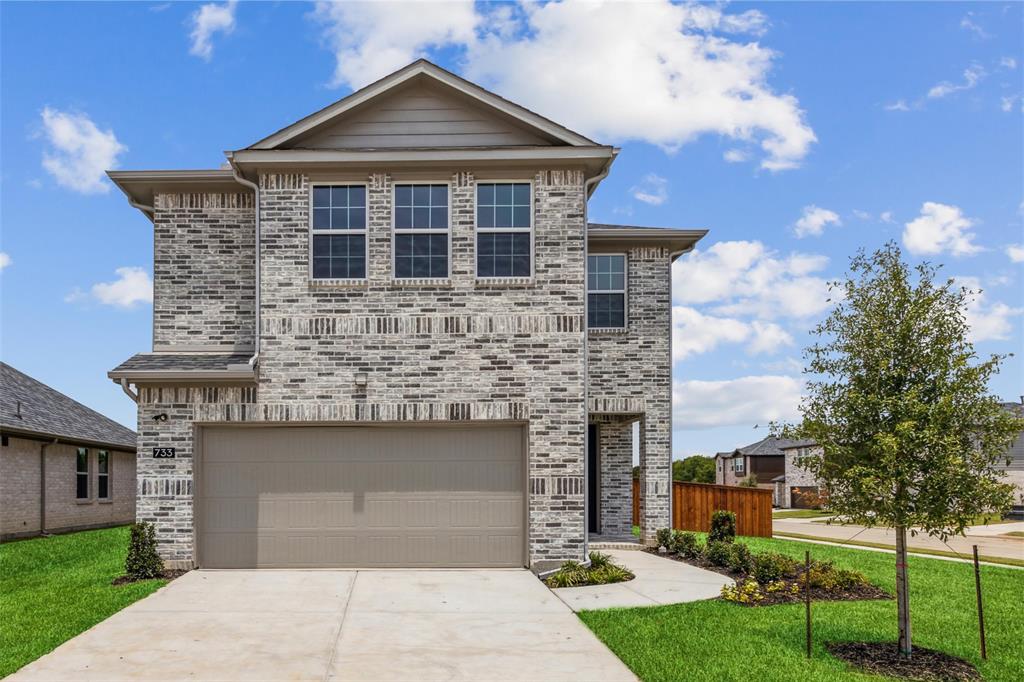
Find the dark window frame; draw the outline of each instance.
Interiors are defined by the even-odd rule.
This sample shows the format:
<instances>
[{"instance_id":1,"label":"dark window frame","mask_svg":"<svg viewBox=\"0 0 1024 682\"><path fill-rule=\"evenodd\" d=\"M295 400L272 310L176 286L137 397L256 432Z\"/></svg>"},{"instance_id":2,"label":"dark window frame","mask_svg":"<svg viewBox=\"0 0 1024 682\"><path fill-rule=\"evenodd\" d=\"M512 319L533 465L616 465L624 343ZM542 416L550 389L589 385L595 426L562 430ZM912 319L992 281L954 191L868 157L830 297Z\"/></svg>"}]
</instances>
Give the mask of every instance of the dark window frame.
<instances>
[{"instance_id":1,"label":"dark window frame","mask_svg":"<svg viewBox=\"0 0 1024 682\"><path fill-rule=\"evenodd\" d=\"M392 279L399 281L416 281L427 280L441 282L450 281L452 266L452 191L451 182L447 181L419 180L421 181L401 181L393 183L391 194L391 215L392 235L391 264ZM416 236L445 236L445 266L444 275L417 276L413 274L399 275L399 263L398 248L399 236L411 235L410 243L416 243ZM398 209L411 208L410 221L415 223L416 208L425 209L429 217L428 223L433 222L433 209L442 207L434 205L432 191L427 206L418 206L415 202L415 190L416 186L444 187L446 195L445 208L445 227L399 227L397 219ZM399 188L411 188L410 204L398 206ZM432 252L427 258L435 257ZM410 262L415 268L415 262Z\"/></svg>"},{"instance_id":2,"label":"dark window frame","mask_svg":"<svg viewBox=\"0 0 1024 682\"><path fill-rule=\"evenodd\" d=\"M535 272L535 265L534 184L532 180L489 179L477 182L474 188L474 204L473 211L475 231L475 250L474 255L476 278L480 280L523 279L532 279ZM528 254L529 264L527 274L493 275L482 275L480 266L481 236L502 234L517 235L528 234ZM515 208L524 206L515 202L515 185L523 185L527 187L528 197L526 207L529 220L527 226L481 226L480 216L481 208L488 206L494 208L494 216L491 222L496 222L497 208L507 206L503 204L498 204L495 196L491 204L480 202L481 187L490 186L496 192L498 186L512 186L512 203L507 205L511 212L511 223L515 223Z\"/></svg>"},{"instance_id":3,"label":"dark window frame","mask_svg":"<svg viewBox=\"0 0 1024 682\"><path fill-rule=\"evenodd\" d=\"M75 462L76 500L81 501L86 501L91 500L90 451L86 448L77 448ZM84 471L79 467L84 458L85 467ZM83 490L83 479L84 481L84 495L82 494Z\"/></svg>"},{"instance_id":4,"label":"dark window frame","mask_svg":"<svg viewBox=\"0 0 1024 682\"><path fill-rule=\"evenodd\" d=\"M311 281L320 282L359 283L367 281L369 273L369 241L368 236L369 206L368 185L364 182L336 181L338 182L320 181L310 183L309 200L309 221L308 276ZM315 252L314 243L318 237L346 237L361 236L363 240L363 277L315 277ZM316 189L352 188L359 187L363 189L363 228L333 228L315 227L315 212L317 208L315 201ZM351 217L352 205L347 205L344 209L347 213L346 219ZM333 222L333 202L331 209Z\"/></svg>"},{"instance_id":5,"label":"dark window frame","mask_svg":"<svg viewBox=\"0 0 1024 682\"><path fill-rule=\"evenodd\" d=\"M107 501L112 500L112 488L110 484L111 480L110 472L111 468L111 461L110 452L106 450L97 450L97 499Z\"/></svg>"},{"instance_id":6,"label":"dark window frame","mask_svg":"<svg viewBox=\"0 0 1024 682\"><path fill-rule=\"evenodd\" d=\"M605 253L588 253L586 277L588 304L587 326L588 330L613 330L618 331L627 330L629 326L628 304L629 272L629 263L628 254L624 252L609 252ZM590 326L590 319L591 295L610 295L622 295L622 326ZM590 258L613 257L622 259L622 269L623 285L621 289L613 288L591 287L591 276Z\"/></svg>"}]
</instances>

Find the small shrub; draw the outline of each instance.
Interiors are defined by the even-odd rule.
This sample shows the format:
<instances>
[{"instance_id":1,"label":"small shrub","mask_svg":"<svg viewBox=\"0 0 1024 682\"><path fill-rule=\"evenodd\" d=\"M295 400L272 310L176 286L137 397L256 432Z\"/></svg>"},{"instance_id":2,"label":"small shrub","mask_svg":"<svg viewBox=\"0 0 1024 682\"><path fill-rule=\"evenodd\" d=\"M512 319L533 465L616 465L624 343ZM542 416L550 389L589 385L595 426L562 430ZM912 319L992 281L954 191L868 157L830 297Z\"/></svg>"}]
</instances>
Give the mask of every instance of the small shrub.
<instances>
[{"instance_id":1,"label":"small shrub","mask_svg":"<svg viewBox=\"0 0 1024 682\"><path fill-rule=\"evenodd\" d=\"M713 566L719 567L723 567L727 566L732 554L731 549L731 544L723 541L708 541L704 554L704 559Z\"/></svg>"},{"instance_id":2,"label":"small shrub","mask_svg":"<svg viewBox=\"0 0 1024 682\"><path fill-rule=\"evenodd\" d=\"M132 523L128 552L125 563L125 572L128 577L137 580L157 578L163 574L163 563L158 554L154 526L148 522Z\"/></svg>"},{"instance_id":3,"label":"small shrub","mask_svg":"<svg viewBox=\"0 0 1024 682\"><path fill-rule=\"evenodd\" d=\"M591 564L591 569L599 569L611 565L611 559L608 555L595 551L589 552L589 557Z\"/></svg>"},{"instance_id":4,"label":"small shrub","mask_svg":"<svg viewBox=\"0 0 1024 682\"><path fill-rule=\"evenodd\" d=\"M609 556L593 551L589 557L592 564L587 568L575 561L564 561L558 571L546 578L544 582L550 587L555 588L573 587L585 585L594 585L620 582L632 579L634 575L627 570L613 563Z\"/></svg>"},{"instance_id":5,"label":"small shrub","mask_svg":"<svg viewBox=\"0 0 1024 682\"><path fill-rule=\"evenodd\" d=\"M751 578L738 585L726 585L722 587L721 596L724 600L739 603L753 603L761 601L765 598L757 582Z\"/></svg>"},{"instance_id":6,"label":"small shrub","mask_svg":"<svg viewBox=\"0 0 1024 682\"><path fill-rule=\"evenodd\" d=\"M695 533L691 532L681 532L678 536L673 538L674 545L673 550L683 557L689 559L694 559L700 556L701 552L701 547Z\"/></svg>"},{"instance_id":7,"label":"small shrub","mask_svg":"<svg viewBox=\"0 0 1024 682\"><path fill-rule=\"evenodd\" d=\"M621 582L629 580L634 577L632 573L626 569L614 564L610 563L598 569L590 571L589 584L607 584Z\"/></svg>"},{"instance_id":8,"label":"small shrub","mask_svg":"<svg viewBox=\"0 0 1024 682\"><path fill-rule=\"evenodd\" d=\"M792 574L796 568L796 561L784 555L772 552L766 552L755 555L753 559L752 573L757 582L764 585L777 581Z\"/></svg>"},{"instance_id":9,"label":"small shrub","mask_svg":"<svg viewBox=\"0 0 1024 682\"><path fill-rule=\"evenodd\" d=\"M753 557L747 545L740 543L732 543L727 565L732 572L739 573L750 573L753 565Z\"/></svg>"},{"instance_id":10,"label":"small shrub","mask_svg":"<svg viewBox=\"0 0 1024 682\"><path fill-rule=\"evenodd\" d=\"M755 488L758 487L758 480L755 474L751 474L746 477L740 480L737 485L741 487Z\"/></svg>"},{"instance_id":11,"label":"small shrub","mask_svg":"<svg viewBox=\"0 0 1024 682\"><path fill-rule=\"evenodd\" d=\"M736 517L733 512L724 510L717 510L713 512L708 537L709 542L715 541L730 542L734 541L736 534Z\"/></svg>"},{"instance_id":12,"label":"small shrub","mask_svg":"<svg viewBox=\"0 0 1024 682\"><path fill-rule=\"evenodd\" d=\"M859 572L845 569L836 569L831 561L813 561L808 576L811 587L830 592L845 591L868 584L867 578Z\"/></svg>"},{"instance_id":13,"label":"small shrub","mask_svg":"<svg viewBox=\"0 0 1024 682\"><path fill-rule=\"evenodd\" d=\"M672 529L668 528L664 528L656 531L656 540L659 546L667 549L670 547L672 536Z\"/></svg>"},{"instance_id":14,"label":"small shrub","mask_svg":"<svg viewBox=\"0 0 1024 682\"><path fill-rule=\"evenodd\" d=\"M546 583L552 587L574 587L585 583L587 578L587 572L580 563L571 560L563 562L558 571L547 578Z\"/></svg>"}]
</instances>

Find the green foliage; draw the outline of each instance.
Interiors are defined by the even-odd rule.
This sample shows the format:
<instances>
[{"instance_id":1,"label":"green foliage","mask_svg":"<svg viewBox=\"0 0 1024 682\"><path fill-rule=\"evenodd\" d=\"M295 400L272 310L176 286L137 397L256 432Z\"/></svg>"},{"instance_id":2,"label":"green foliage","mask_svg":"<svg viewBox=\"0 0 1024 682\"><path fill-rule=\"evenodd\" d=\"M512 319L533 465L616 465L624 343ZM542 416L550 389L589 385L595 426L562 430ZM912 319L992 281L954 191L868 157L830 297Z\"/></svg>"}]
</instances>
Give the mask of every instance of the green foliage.
<instances>
[{"instance_id":1,"label":"green foliage","mask_svg":"<svg viewBox=\"0 0 1024 682\"><path fill-rule=\"evenodd\" d=\"M712 565L718 567L727 567L732 555L731 547L732 543L721 541L708 541L703 555L705 560Z\"/></svg>"},{"instance_id":2,"label":"green foliage","mask_svg":"<svg viewBox=\"0 0 1024 682\"><path fill-rule=\"evenodd\" d=\"M589 557L591 565L586 567L575 561L564 561L557 572L546 578L545 582L549 587L558 588L617 583L632 579L634 575L627 570L613 563L610 557L598 552L590 552Z\"/></svg>"},{"instance_id":3,"label":"green foliage","mask_svg":"<svg viewBox=\"0 0 1024 682\"><path fill-rule=\"evenodd\" d=\"M837 569L831 561L813 561L809 573L809 578L811 587L831 592L848 590L868 583L867 578L859 572L847 569Z\"/></svg>"},{"instance_id":4,"label":"green foliage","mask_svg":"<svg viewBox=\"0 0 1024 682\"><path fill-rule=\"evenodd\" d=\"M612 564L611 559L608 555L595 551L591 551L589 554L589 558L591 563L591 567L595 569L602 568Z\"/></svg>"},{"instance_id":5,"label":"green foliage","mask_svg":"<svg viewBox=\"0 0 1024 682\"><path fill-rule=\"evenodd\" d=\"M756 474L750 474L742 479L738 482L738 486L743 487L754 488L758 487L758 480Z\"/></svg>"},{"instance_id":6,"label":"green foliage","mask_svg":"<svg viewBox=\"0 0 1024 682\"><path fill-rule=\"evenodd\" d=\"M664 528L656 530L656 541L660 547L664 547L667 549L670 547L672 539L672 528Z\"/></svg>"},{"instance_id":7,"label":"green foliage","mask_svg":"<svg viewBox=\"0 0 1024 682\"><path fill-rule=\"evenodd\" d=\"M752 573L757 582L765 585L794 574L797 569L797 563L792 559L782 554L774 552L757 553L753 558Z\"/></svg>"},{"instance_id":8,"label":"green foliage","mask_svg":"<svg viewBox=\"0 0 1024 682\"><path fill-rule=\"evenodd\" d=\"M575 587L586 583L587 574L585 568L578 562L570 560L562 563L558 571L547 578L545 582L549 586L554 588L569 587Z\"/></svg>"},{"instance_id":9,"label":"green foliage","mask_svg":"<svg viewBox=\"0 0 1024 682\"><path fill-rule=\"evenodd\" d=\"M700 455L693 455L681 460L673 461L672 468L673 481L703 483L715 483L715 463L712 458Z\"/></svg>"},{"instance_id":10,"label":"green foliage","mask_svg":"<svg viewBox=\"0 0 1024 682\"><path fill-rule=\"evenodd\" d=\"M125 575L138 580L157 578L163 575L163 563L158 554L154 526L146 521L131 525L128 551L125 563Z\"/></svg>"},{"instance_id":11,"label":"green foliage","mask_svg":"<svg viewBox=\"0 0 1024 682\"><path fill-rule=\"evenodd\" d=\"M697 558L701 553L701 547L696 534L692 532L679 532L678 535L673 534L673 545L672 550L685 558L692 559Z\"/></svg>"},{"instance_id":12,"label":"green foliage","mask_svg":"<svg viewBox=\"0 0 1024 682\"><path fill-rule=\"evenodd\" d=\"M752 579L748 579L737 585L726 585L721 588L721 596L724 600L739 603L755 603L761 601L765 598L758 583Z\"/></svg>"},{"instance_id":13,"label":"green foliage","mask_svg":"<svg viewBox=\"0 0 1024 682\"><path fill-rule=\"evenodd\" d=\"M731 542L735 539L736 533L736 517L733 512L725 510L715 510L712 515L708 537L709 542L716 541Z\"/></svg>"},{"instance_id":14,"label":"green foliage","mask_svg":"<svg viewBox=\"0 0 1024 682\"><path fill-rule=\"evenodd\" d=\"M1008 449L1024 423L1001 407L999 399L988 392L988 383L1006 356L979 359L968 337L965 306L976 293L957 287L952 279L936 283L937 267L924 263L911 270L902 260L899 248L891 243L868 257L862 252L852 259L848 277L831 285L838 302L830 315L813 332L819 339L805 352L811 377L801 408L803 421L798 434L815 440L822 450L800 461L829 490L828 509L859 525L918 528L943 539L961 533L977 514L1008 509L1012 490L994 466L1006 460Z\"/></svg>"},{"instance_id":15,"label":"green foliage","mask_svg":"<svg viewBox=\"0 0 1024 682\"><path fill-rule=\"evenodd\" d=\"M730 570L735 573L748 573L752 570L753 562L753 556L746 544L740 543L732 543L727 565Z\"/></svg>"}]
</instances>

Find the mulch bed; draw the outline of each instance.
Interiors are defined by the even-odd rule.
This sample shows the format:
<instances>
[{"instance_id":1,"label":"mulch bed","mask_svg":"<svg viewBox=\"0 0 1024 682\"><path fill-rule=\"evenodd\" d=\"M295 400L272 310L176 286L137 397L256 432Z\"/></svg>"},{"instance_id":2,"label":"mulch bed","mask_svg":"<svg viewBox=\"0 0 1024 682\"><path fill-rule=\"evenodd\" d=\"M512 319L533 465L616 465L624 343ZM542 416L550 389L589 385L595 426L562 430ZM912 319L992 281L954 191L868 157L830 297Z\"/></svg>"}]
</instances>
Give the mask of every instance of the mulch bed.
<instances>
[{"instance_id":1,"label":"mulch bed","mask_svg":"<svg viewBox=\"0 0 1024 682\"><path fill-rule=\"evenodd\" d=\"M171 581L190 571L186 570L166 570L158 577L166 580ZM122 585L137 582L141 582L141 580L125 575L123 575L116 578L112 581L112 585Z\"/></svg>"},{"instance_id":2,"label":"mulch bed","mask_svg":"<svg viewBox=\"0 0 1024 682\"><path fill-rule=\"evenodd\" d=\"M826 644L826 649L834 656L862 671L875 674L906 679L932 682L963 681L982 680L981 675L974 665L963 659L938 651L917 647L913 648L912 657L908 660L901 657L896 643L876 642L844 642Z\"/></svg>"},{"instance_id":3,"label":"mulch bed","mask_svg":"<svg viewBox=\"0 0 1024 682\"><path fill-rule=\"evenodd\" d=\"M884 590L869 583L847 590L838 590L828 591L818 588L811 588L811 601L850 601L892 599L892 595ZM786 583L797 582L800 586L800 591L797 595L787 591L775 592L767 592L762 585L764 597L761 601L747 603L733 602L739 605L753 607L797 603L803 603L806 598L803 588L802 565L799 574L796 578L784 578ZM676 554L660 553L657 548L644 548L649 553L691 565L727 576L734 579L738 586L748 578L748 574L731 572L727 567L715 566L703 561L691 560Z\"/></svg>"}]
</instances>

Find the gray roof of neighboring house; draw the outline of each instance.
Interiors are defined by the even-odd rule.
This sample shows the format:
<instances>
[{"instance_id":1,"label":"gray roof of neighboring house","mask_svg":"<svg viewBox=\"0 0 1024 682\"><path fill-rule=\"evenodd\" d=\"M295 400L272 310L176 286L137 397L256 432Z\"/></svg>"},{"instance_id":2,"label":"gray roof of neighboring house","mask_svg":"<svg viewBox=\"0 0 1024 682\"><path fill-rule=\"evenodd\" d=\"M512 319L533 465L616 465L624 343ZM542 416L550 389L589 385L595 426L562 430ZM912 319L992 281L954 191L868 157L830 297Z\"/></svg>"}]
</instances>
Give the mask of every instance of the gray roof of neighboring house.
<instances>
[{"instance_id":1,"label":"gray roof of neighboring house","mask_svg":"<svg viewBox=\"0 0 1024 682\"><path fill-rule=\"evenodd\" d=\"M793 444L799 442L794 440L778 438L774 436L769 436L757 442L734 450L730 452L718 452L715 457L754 456L783 456L783 448L793 447Z\"/></svg>"},{"instance_id":2,"label":"gray roof of neighboring house","mask_svg":"<svg viewBox=\"0 0 1024 682\"><path fill-rule=\"evenodd\" d=\"M143 379L160 380L217 379L234 380L254 380L256 371L248 364L253 353L140 353L130 358L109 372L108 376L113 380L125 379L132 381Z\"/></svg>"},{"instance_id":3,"label":"gray roof of neighboring house","mask_svg":"<svg viewBox=\"0 0 1024 682\"><path fill-rule=\"evenodd\" d=\"M796 440L791 440L786 444L779 446L781 450L786 450L795 448L810 447L818 445L813 439L798 439Z\"/></svg>"},{"instance_id":4,"label":"gray roof of neighboring house","mask_svg":"<svg viewBox=\"0 0 1024 682\"><path fill-rule=\"evenodd\" d=\"M137 433L4 363L0 362L0 376L2 387L0 394L0 428L8 432L43 436L65 440L135 450Z\"/></svg>"}]
</instances>

